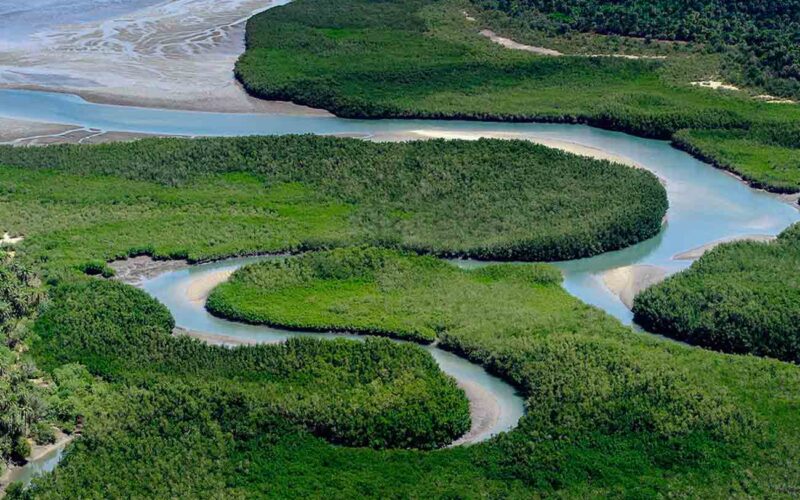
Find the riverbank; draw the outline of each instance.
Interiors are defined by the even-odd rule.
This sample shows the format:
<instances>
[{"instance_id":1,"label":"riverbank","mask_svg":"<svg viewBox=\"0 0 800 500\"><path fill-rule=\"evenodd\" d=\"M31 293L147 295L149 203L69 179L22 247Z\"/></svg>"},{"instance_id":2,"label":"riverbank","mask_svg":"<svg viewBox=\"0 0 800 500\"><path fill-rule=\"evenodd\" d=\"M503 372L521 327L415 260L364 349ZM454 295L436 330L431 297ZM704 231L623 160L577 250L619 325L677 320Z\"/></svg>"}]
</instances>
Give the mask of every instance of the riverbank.
<instances>
[{"instance_id":1,"label":"riverbank","mask_svg":"<svg viewBox=\"0 0 800 500\"><path fill-rule=\"evenodd\" d=\"M455 377L456 383L464 392L469 402L471 421L470 430L449 446L467 445L484 440L500 422L510 417L502 413L503 409L496 396L483 385L468 379ZM145 256L110 262L109 266L118 272L115 279L134 286L141 286L143 281L152 279L164 274L187 268L186 261L157 261ZM232 267L224 269L192 275L182 281L179 294L184 297L177 302L184 301L194 306L204 308L206 299L213 289L228 280L236 268ZM177 326L173 332L174 335L191 337L213 345L232 346L244 346L280 342L281 340L259 339L198 331Z\"/></svg>"},{"instance_id":2,"label":"riverbank","mask_svg":"<svg viewBox=\"0 0 800 500\"><path fill-rule=\"evenodd\" d=\"M746 235L742 236L737 236L715 241L684 252L679 253L673 256L673 260L695 260L701 257L707 252L722 244L740 241L768 242L776 240L776 236L768 235Z\"/></svg>"},{"instance_id":3,"label":"riverbank","mask_svg":"<svg viewBox=\"0 0 800 500\"><path fill-rule=\"evenodd\" d=\"M608 271L603 274L603 281L605 285L613 294L617 296L628 309L632 309L634 299L638 294L653 285L661 282L666 278L667 272L664 268L650 265L633 265L618 268Z\"/></svg>"},{"instance_id":4,"label":"riverbank","mask_svg":"<svg viewBox=\"0 0 800 500\"><path fill-rule=\"evenodd\" d=\"M67 434L59 430L55 430L55 442L50 444L31 444L31 454L27 458L25 464L15 465L8 465L7 469L0 477L0 498L4 498L4 493L7 487L12 483L18 481L28 482L40 471L45 472L53 469L58 460L56 456L62 452L66 447L80 435L80 429L71 434ZM51 464L40 463L40 462L55 462Z\"/></svg>"}]
</instances>

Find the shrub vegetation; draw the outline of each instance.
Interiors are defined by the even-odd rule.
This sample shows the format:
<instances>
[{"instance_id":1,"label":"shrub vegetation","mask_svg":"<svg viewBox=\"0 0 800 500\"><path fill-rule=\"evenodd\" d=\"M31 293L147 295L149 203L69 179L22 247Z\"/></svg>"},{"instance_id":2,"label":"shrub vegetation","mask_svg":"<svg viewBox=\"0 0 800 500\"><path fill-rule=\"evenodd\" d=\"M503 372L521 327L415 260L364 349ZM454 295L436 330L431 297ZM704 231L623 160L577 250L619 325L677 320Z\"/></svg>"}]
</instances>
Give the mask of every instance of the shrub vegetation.
<instances>
[{"instance_id":1,"label":"shrub vegetation","mask_svg":"<svg viewBox=\"0 0 800 500\"><path fill-rule=\"evenodd\" d=\"M283 138L191 141L165 140L92 148L0 149L5 166L0 184L0 221L26 238L17 248L16 262L43 270L50 296L19 359L31 357L47 370L50 416L66 429L84 415L84 430L59 467L19 496L84 498L93 496L170 497L361 497L702 496L779 496L798 487L800 438L800 372L794 364L692 349L636 334L599 310L586 306L562 289L557 271L545 265L494 265L469 272L412 251L427 249L406 242L435 233L451 214L441 208L471 200L489 211L444 235L467 248L478 234L491 234L493 221L506 221L513 234L540 214L515 211L545 193L553 203L537 205L535 211L570 205L572 199L527 185L528 162L547 157L552 173L542 166L538 183L562 190L577 182L608 199L604 176L633 175L663 214L663 191L649 174L589 161L569 179L560 155L521 142L433 143L421 145L371 145L345 139ZM173 320L162 306L132 287L64 271L64 267L104 275L106 259L135 254L202 259L263 251L290 251L330 246L349 246L241 271L229 287L221 287L216 306L227 315L261 321L378 333L438 343L483 365L520 389L529 406L517 429L476 446L430 451L466 429L466 400L419 347L375 338L363 343L302 340L283 345L225 349L170 335ZM586 184L593 166L602 166L603 174ZM383 249L355 246L367 241L382 244ZM627 203L642 195L629 187ZM301 311L283 295L307 304ZM548 185L554 171L565 180ZM509 207L510 216L493 206Z\"/></svg>"},{"instance_id":2,"label":"shrub vegetation","mask_svg":"<svg viewBox=\"0 0 800 500\"><path fill-rule=\"evenodd\" d=\"M680 129L746 131L762 124L778 129L800 120L799 106L764 103L752 98L749 92L730 92L692 87L691 81L718 79L715 56L679 48L670 52L664 60L605 57L550 57L505 48L477 34L484 25L513 26L514 35L549 30L559 33L575 28L584 29L584 20L598 2L568 2L564 4L540 1L479 2L490 11L482 11L470 3L453 0L424 1L420 0L299 0L252 17L247 26L247 50L237 63L236 74L250 94L267 99L282 99L323 108L346 117L413 117L578 122L667 140ZM736 1L735 33L750 33L750 27L774 25L775 2L752 9ZM533 24L527 27L497 20L506 13L513 15L536 8L557 14L566 8L571 13L562 21L552 21L563 28ZM761 176L763 169L751 169L746 162L734 165L764 186L798 189L796 168ZM645 30L659 31L648 23L657 15L637 16L643 2L615 2L602 12L629 23L642 22ZM750 65L764 71L769 82L789 82L792 77L777 75L781 59L764 54L763 61ZM690 5L713 5L715 14L708 24L710 30L725 30L725 2L708 0ZM656 14L680 3L664 0L646 8ZM664 23L683 22L679 10L662 18ZM478 23L465 19L465 10L479 17ZM796 138L785 148L800 148ZM747 137L761 145L758 133ZM788 54L772 46L776 53Z\"/></svg>"},{"instance_id":3,"label":"shrub vegetation","mask_svg":"<svg viewBox=\"0 0 800 500\"><path fill-rule=\"evenodd\" d=\"M27 236L26 250L96 273L104 272L103 261L131 254L150 253L157 257L187 257L193 261L226 255L322 247L360 242L396 246L429 253L500 259L552 260L582 257L621 248L651 237L659 231L667 206L665 190L650 172L576 156L521 141L429 141L417 143L375 144L357 140L298 136L188 140L164 139L88 147L0 148L0 162L26 169L5 169L0 185L0 219Z\"/></svg>"},{"instance_id":4,"label":"shrub vegetation","mask_svg":"<svg viewBox=\"0 0 800 500\"><path fill-rule=\"evenodd\" d=\"M742 177L755 187L781 193L797 193L800 189L800 125L796 124L775 126L759 126L749 130L681 130L673 136L673 144L718 167L731 171Z\"/></svg>"},{"instance_id":5,"label":"shrub vegetation","mask_svg":"<svg viewBox=\"0 0 800 500\"><path fill-rule=\"evenodd\" d=\"M348 341L327 342L310 339L293 339L283 344L228 348L209 345L189 337L171 335L173 320L165 307L138 289L112 281L91 280L60 287L54 291L51 304L35 325L39 340L32 345L41 366L48 368L79 361L93 373L108 381L131 385L157 386L163 379L217 392L220 403L207 411L222 415L246 408L252 418L268 414L305 425L313 432L332 441L357 446L435 448L448 443L469 429L468 402L453 380L442 374L431 357L414 346L397 344L381 339L369 339L364 343Z\"/></svg>"},{"instance_id":6,"label":"shrub vegetation","mask_svg":"<svg viewBox=\"0 0 800 500\"><path fill-rule=\"evenodd\" d=\"M634 309L636 321L647 329L694 344L726 352L755 354L800 363L800 283L797 272L800 267L800 225L795 225L783 233L774 243L741 242L724 244L705 254L685 272L680 273L645 291L635 298Z\"/></svg>"},{"instance_id":7,"label":"shrub vegetation","mask_svg":"<svg viewBox=\"0 0 800 500\"><path fill-rule=\"evenodd\" d=\"M778 95L800 96L800 3L796 0L733 1L727 0L700 0L689 2L678 0L658 0L644 2L640 0L571 0L555 2L548 0L479 0L474 3L489 9L502 11L515 18L519 18L535 29L556 33L585 32L652 39L702 43L710 50L724 55L724 76L735 83L758 86Z\"/></svg>"},{"instance_id":8,"label":"shrub vegetation","mask_svg":"<svg viewBox=\"0 0 800 500\"><path fill-rule=\"evenodd\" d=\"M64 376L53 378L39 370L25 353L29 330L30 317L43 299L44 293L35 274L8 256L0 256L0 477L8 465L18 465L24 463L31 453L31 442L38 444L49 444L55 440L54 425L70 432L75 427L76 418L81 412L79 408L70 405L71 391L67 388L70 377Z\"/></svg>"},{"instance_id":9,"label":"shrub vegetation","mask_svg":"<svg viewBox=\"0 0 800 500\"><path fill-rule=\"evenodd\" d=\"M788 446L798 441L797 415L787 410L800 385L797 367L754 358L737 358L678 346L636 335L602 312L580 303L560 288L558 271L546 265L499 264L468 271L436 259L390 250L351 248L302 255L282 262L261 263L240 271L217 300L261 314L264 322L276 322L278 314L311 326L332 326L338 329L376 329L385 334L432 330L443 346L463 353L518 385L528 399L528 411L516 430L476 446L430 452L337 447L324 442L309 421L324 420L325 406L342 398L338 408L373 404L355 397L380 363L391 374L381 378L388 385L408 382L400 374L410 365L422 379L433 362L412 346L373 341L365 343L303 341L229 351L169 337L170 320L161 307L131 287L99 281L61 286L37 326L40 338L31 349L45 367L80 358L118 388L105 404L114 410L98 412L57 472L37 482L34 494L81 496L98 491L150 496L175 496L187 492L199 496L497 496L526 498L533 494L650 496L666 491L715 495L724 492L767 492L793 484L794 469L784 469L786 479L770 483L773 459L789 452L773 438ZM311 395L320 404L285 414ZM754 472L742 484L732 481L742 466ZM793 396L783 401L776 397L775 380ZM347 351L332 367L326 356ZM281 301L276 314L263 305L274 300ZM264 287L260 301L247 290ZM154 450L144 455L131 452L140 449ZM158 477L175 477L175 481L156 481Z\"/></svg>"}]
</instances>

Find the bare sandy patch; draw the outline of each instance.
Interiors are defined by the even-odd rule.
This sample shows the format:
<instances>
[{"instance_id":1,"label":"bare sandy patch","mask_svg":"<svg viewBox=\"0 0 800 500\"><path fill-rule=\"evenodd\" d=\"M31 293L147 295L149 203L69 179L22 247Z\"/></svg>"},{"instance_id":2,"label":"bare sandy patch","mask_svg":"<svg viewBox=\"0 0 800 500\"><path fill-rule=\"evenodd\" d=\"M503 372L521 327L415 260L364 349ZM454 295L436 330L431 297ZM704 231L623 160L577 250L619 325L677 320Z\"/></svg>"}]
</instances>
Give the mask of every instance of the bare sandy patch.
<instances>
[{"instance_id":1,"label":"bare sandy patch","mask_svg":"<svg viewBox=\"0 0 800 500\"><path fill-rule=\"evenodd\" d=\"M668 58L665 56L654 56L626 54L565 54L556 50L538 46L526 45L505 37L500 36L491 30L485 29L478 32L483 36L498 44L510 49L526 51L540 55L551 56L564 56L569 55L581 57L606 58L604 57L631 59L631 60L648 59L662 60Z\"/></svg>"},{"instance_id":2,"label":"bare sandy patch","mask_svg":"<svg viewBox=\"0 0 800 500\"><path fill-rule=\"evenodd\" d=\"M327 112L287 103L265 101L253 98L245 92L234 78L232 70L237 59L244 50L244 31L246 19L272 6L284 4L283 0L166 0L157 4L110 19L52 28L18 44L0 45L0 86L11 88L29 88L71 92L93 102L177 109L229 112L264 112L280 114L328 114Z\"/></svg>"},{"instance_id":3,"label":"bare sandy patch","mask_svg":"<svg viewBox=\"0 0 800 500\"><path fill-rule=\"evenodd\" d=\"M491 430L497 423L500 417L501 409L498 401L490 392L480 385L468 380L458 380L457 385L464 391L469 403L469 408L471 420L471 427L469 431L458 439L451 443L449 447L459 446L474 443L478 438Z\"/></svg>"},{"instance_id":4,"label":"bare sandy patch","mask_svg":"<svg viewBox=\"0 0 800 500\"><path fill-rule=\"evenodd\" d=\"M196 304L204 304L213 289L218 285L228 280L234 271L232 270L220 270L199 275L191 280L190 284L186 289L186 296L189 301Z\"/></svg>"},{"instance_id":5,"label":"bare sandy patch","mask_svg":"<svg viewBox=\"0 0 800 500\"><path fill-rule=\"evenodd\" d=\"M607 271L603 274L603 281L606 287L620 299L627 308L632 308L635 296L647 288L664 280L666 276L666 270L660 267L651 265L633 265L618 268Z\"/></svg>"},{"instance_id":6,"label":"bare sandy patch","mask_svg":"<svg viewBox=\"0 0 800 500\"><path fill-rule=\"evenodd\" d=\"M694 260L699 258L704 254L722 244L740 241L768 242L773 241L777 238L771 235L744 235L715 241L687 251L674 255L672 260Z\"/></svg>"},{"instance_id":7,"label":"bare sandy patch","mask_svg":"<svg viewBox=\"0 0 800 500\"><path fill-rule=\"evenodd\" d=\"M782 98L766 94L761 94L753 97L754 99L763 101L767 103L778 104L795 104L798 102L791 99L786 98Z\"/></svg>"},{"instance_id":8,"label":"bare sandy patch","mask_svg":"<svg viewBox=\"0 0 800 500\"><path fill-rule=\"evenodd\" d=\"M499 132L487 132L449 131L430 129L418 129L386 137L378 135L374 139L381 140L392 140L439 139L477 140L483 138L514 140L524 140L577 155L600 160L605 160L636 168L644 168L643 165L629 158L597 148L565 140L543 137L525 133Z\"/></svg>"},{"instance_id":9,"label":"bare sandy patch","mask_svg":"<svg viewBox=\"0 0 800 500\"><path fill-rule=\"evenodd\" d=\"M696 86L718 90L726 90L737 91L741 90L739 87L719 81L715 80L708 80L704 81L700 81L690 82L691 85Z\"/></svg>"},{"instance_id":10,"label":"bare sandy patch","mask_svg":"<svg viewBox=\"0 0 800 500\"><path fill-rule=\"evenodd\" d=\"M480 34L494 42L510 49L525 51L541 55L552 56L562 56L564 54L556 50L523 44L508 38L502 37L490 30L486 29L480 31Z\"/></svg>"},{"instance_id":11,"label":"bare sandy patch","mask_svg":"<svg viewBox=\"0 0 800 500\"><path fill-rule=\"evenodd\" d=\"M0 245L15 245L23 241L25 239L22 236L12 237L6 231L0 240Z\"/></svg>"}]
</instances>

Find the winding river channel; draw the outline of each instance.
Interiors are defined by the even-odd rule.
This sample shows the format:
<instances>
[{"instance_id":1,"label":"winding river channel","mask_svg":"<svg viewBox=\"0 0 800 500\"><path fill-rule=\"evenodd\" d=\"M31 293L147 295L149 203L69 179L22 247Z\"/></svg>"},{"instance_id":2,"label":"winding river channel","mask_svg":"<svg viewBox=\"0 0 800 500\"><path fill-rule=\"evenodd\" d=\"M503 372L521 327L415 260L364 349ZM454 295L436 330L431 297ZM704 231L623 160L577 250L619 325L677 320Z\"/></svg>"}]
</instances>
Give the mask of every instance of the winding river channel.
<instances>
[{"instance_id":1,"label":"winding river channel","mask_svg":"<svg viewBox=\"0 0 800 500\"><path fill-rule=\"evenodd\" d=\"M305 336L316 338L348 338L362 341L364 336L342 333L327 333L292 331L258 325L252 325L230 321L213 316L205 310L205 297L216 284L227 279L230 273L244 265L262 260L281 257L256 257L252 258L231 259L164 272L140 282L139 286L166 306L172 314L178 327L212 343L227 345L280 342L292 337ZM509 384L485 371L482 367L432 345L422 346L431 354L443 371L454 378L470 399L470 411L472 419L472 429L465 435L453 445L476 443L488 439L496 434L514 428L524 412L524 401Z\"/></svg>"},{"instance_id":2,"label":"winding river channel","mask_svg":"<svg viewBox=\"0 0 800 500\"><path fill-rule=\"evenodd\" d=\"M750 188L736 178L671 147L669 143L579 125L420 120L354 120L325 116L254 113L214 113L95 104L70 94L0 89L0 118L67 124L93 132L107 131L186 136L229 136L286 134L317 134L350 136L373 140L413 140L437 137L475 139L483 137L524 139L596 156L620 160L650 170L662 180L667 190L670 205L663 231L658 236L626 249L580 260L555 263L563 272L565 290L587 303L600 307L625 323L632 323L632 312L609 287L604 277L607 273L644 266L668 275L690 266L692 259L676 259L680 254L718 241L747 236L773 237L800 218L797 207L774 195ZM344 335L294 332L230 322L212 316L205 311L202 301L192 300L188 288L205 274L233 271L253 259L236 259L170 271L141 282L141 286L169 308L181 329L236 339L236 343L277 342L296 335L337 336ZM473 426L468 440L456 444L477 442L514 427L524 412L523 401L511 386L464 359L432 346L427 347L444 371L454 377L470 396ZM487 400L496 410L482 413L474 406ZM457 264L467 266L481 264L462 260ZM54 466L58 458L47 462L47 468Z\"/></svg>"},{"instance_id":3,"label":"winding river channel","mask_svg":"<svg viewBox=\"0 0 800 500\"><path fill-rule=\"evenodd\" d=\"M70 125L94 131L113 131L182 136L223 136L301 134L345 135L374 140L411 140L435 137L473 139L488 137L526 139L591 155L616 159L648 169L662 179L667 190L670 206L663 231L656 237L626 249L580 260L557 263L565 275L564 287L573 295L590 304L598 306L627 324L632 323L632 314L620 298L607 287L603 278L610 271L645 266L669 274L682 270L691 264L691 259L675 259L679 254L714 242L751 235L764 237L775 236L800 218L798 207L777 196L751 188L730 174L710 166L671 146L669 142L641 138L582 125L424 120L356 120L325 116L310 116L269 113L214 113L96 104L70 94L0 89L0 117Z\"/></svg>"},{"instance_id":4,"label":"winding river channel","mask_svg":"<svg viewBox=\"0 0 800 500\"><path fill-rule=\"evenodd\" d=\"M316 134L350 136L373 140L416 140L436 137L474 139L482 137L524 139L592 156L620 161L653 171L666 185L670 206L664 227L659 236L626 249L580 260L555 263L563 272L566 291L630 324L633 316L608 278L613 272L619 281L634 281L637 269L660 276L684 270L698 253L682 259L680 255L716 242L747 236L773 237L800 218L798 207L777 196L750 188L736 178L671 147L669 143L578 125L419 120L347 120L323 114L203 112L97 104L67 93L0 89L0 118L66 125L61 132L45 132L56 135L79 131L86 137L109 132L186 136L232 136L286 134ZM157 0L104 1L100 0L33 0L24 6L0 9L0 84L19 85L90 87L117 87L134 94L133 102L169 102L182 97L180 108L218 109L195 96L209 93L236 108L249 109L252 105L234 87L229 68L242 49L241 20L264 8L263 1L231 0L164 2ZM170 309L178 327L208 341L225 345L278 342L293 336L362 338L354 335L296 332L232 322L211 316L204 308L204 294L210 286L245 264L272 257L229 260L168 270L136 283ZM455 378L469 397L473 428L457 445L478 442L514 427L524 413L524 402L514 388L477 365L434 346L425 346L444 371ZM11 473L11 479L28 483L33 477L58 465L66 442ZM185 79L191 76L200 94L183 94ZM474 261L455 261L465 267L482 264ZM176 34L167 32L173 24L183 26ZM56 24L65 24L69 27L53 31ZM45 9L58 15L41 15ZM129 38L139 32L142 39Z\"/></svg>"}]
</instances>

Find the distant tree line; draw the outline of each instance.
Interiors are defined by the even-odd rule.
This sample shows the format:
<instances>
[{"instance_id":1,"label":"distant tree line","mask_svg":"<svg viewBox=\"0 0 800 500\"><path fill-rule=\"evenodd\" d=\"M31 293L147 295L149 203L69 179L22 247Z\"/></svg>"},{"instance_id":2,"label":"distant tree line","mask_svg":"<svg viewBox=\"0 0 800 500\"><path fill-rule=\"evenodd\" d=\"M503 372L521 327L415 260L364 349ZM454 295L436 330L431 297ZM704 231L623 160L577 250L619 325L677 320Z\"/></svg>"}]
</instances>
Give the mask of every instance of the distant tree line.
<instances>
[{"instance_id":1,"label":"distant tree line","mask_svg":"<svg viewBox=\"0 0 800 500\"><path fill-rule=\"evenodd\" d=\"M640 37L656 39L698 42L706 44L714 50L725 53L730 62L742 69L735 74L742 83L756 85L776 94L796 96L800 93L800 1L794 0L475 0L481 7L501 10L512 16L530 19L537 28L560 32L575 31Z\"/></svg>"}]
</instances>

